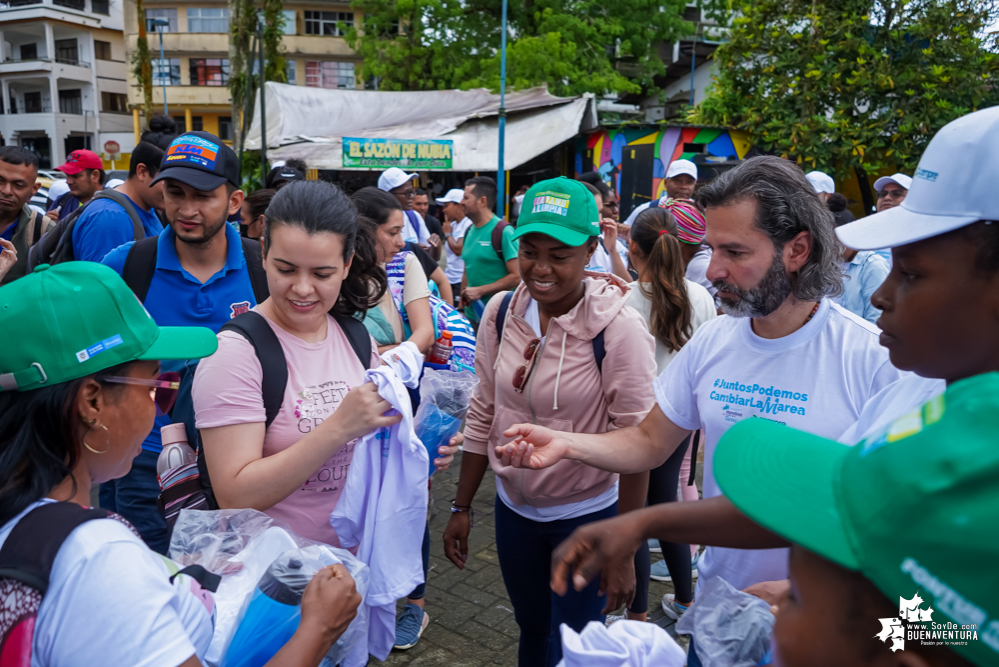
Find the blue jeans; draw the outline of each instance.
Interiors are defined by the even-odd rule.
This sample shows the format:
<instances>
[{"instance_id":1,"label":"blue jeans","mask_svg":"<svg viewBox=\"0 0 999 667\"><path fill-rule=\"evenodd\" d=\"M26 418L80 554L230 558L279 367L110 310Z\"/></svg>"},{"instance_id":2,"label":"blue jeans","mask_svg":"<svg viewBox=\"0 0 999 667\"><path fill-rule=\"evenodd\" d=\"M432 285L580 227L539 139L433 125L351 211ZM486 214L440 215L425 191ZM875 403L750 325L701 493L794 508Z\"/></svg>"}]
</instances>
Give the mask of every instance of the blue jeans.
<instances>
[{"instance_id":1,"label":"blue jeans","mask_svg":"<svg viewBox=\"0 0 999 667\"><path fill-rule=\"evenodd\" d=\"M602 612L607 597L599 595L599 576L579 593L570 585L564 598L559 596L550 589L552 552L577 528L588 523L613 517L617 512L616 504L605 509L578 518L548 522L537 522L523 517L512 511L497 497L495 504L496 543L503 580L514 608L515 618L520 630L518 661L519 667L553 667L562 659L562 647L559 627L563 622L579 633L589 621L604 621Z\"/></svg>"},{"instance_id":2,"label":"blue jeans","mask_svg":"<svg viewBox=\"0 0 999 667\"><path fill-rule=\"evenodd\" d=\"M693 638L691 638L688 651L687 667L702 667L702 664L696 652L695 646L695 642Z\"/></svg>"},{"instance_id":3,"label":"blue jeans","mask_svg":"<svg viewBox=\"0 0 999 667\"><path fill-rule=\"evenodd\" d=\"M424 583L419 585L412 593L408 595L408 599L413 600L419 600L425 598L426 582L429 570L430 546L429 524L427 524L425 530L422 546L422 559L424 578Z\"/></svg>"},{"instance_id":4,"label":"blue jeans","mask_svg":"<svg viewBox=\"0 0 999 667\"><path fill-rule=\"evenodd\" d=\"M159 454L143 449L133 461L130 471L123 477L100 484L100 507L121 515L132 524L150 549L165 555L169 547L169 532L164 518L157 507L157 498L160 492L156 471L156 465Z\"/></svg>"}]
</instances>

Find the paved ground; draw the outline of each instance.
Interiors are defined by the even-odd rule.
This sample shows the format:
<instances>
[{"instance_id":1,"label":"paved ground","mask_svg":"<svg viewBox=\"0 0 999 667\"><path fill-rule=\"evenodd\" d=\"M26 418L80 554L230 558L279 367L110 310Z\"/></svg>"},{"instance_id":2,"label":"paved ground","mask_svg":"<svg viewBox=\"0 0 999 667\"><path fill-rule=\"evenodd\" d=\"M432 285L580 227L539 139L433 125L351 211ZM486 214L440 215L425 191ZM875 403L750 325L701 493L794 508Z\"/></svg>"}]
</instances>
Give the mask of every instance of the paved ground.
<instances>
[{"instance_id":1,"label":"paved ground","mask_svg":"<svg viewBox=\"0 0 999 667\"><path fill-rule=\"evenodd\" d=\"M454 498L460 463L460 455L450 470L434 475L431 517L431 561L426 597L426 609L432 620L418 646L406 651L394 651L384 664L372 659L371 665L446 665L450 667L493 665L516 667L518 630L502 579L494 539L493 508L496 484L490 470L473 502L476 522L469 539L469 558L464 571L458 570L443 554L442 533L449 517L450 502ZM664 616L658 603L662 595L673 590L671 584L653 581L650 590L650 618L672 633L674 623ZM681 644L686 646L686 637L680 637Z\"/></svg>"}]
</instances>

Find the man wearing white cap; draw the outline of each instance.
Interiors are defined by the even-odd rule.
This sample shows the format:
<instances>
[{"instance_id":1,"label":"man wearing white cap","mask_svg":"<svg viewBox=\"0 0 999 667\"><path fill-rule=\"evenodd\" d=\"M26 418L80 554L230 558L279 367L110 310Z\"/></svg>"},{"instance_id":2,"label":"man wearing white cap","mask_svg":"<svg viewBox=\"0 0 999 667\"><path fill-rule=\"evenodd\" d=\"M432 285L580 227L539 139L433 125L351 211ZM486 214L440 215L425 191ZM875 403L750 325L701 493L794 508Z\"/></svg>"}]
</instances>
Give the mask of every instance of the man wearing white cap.
<instances>
[{"instance_id":1,"label":"man wearing white cap","mask_svg":"<svg viewBox=\"0 0 999 667\"><path fill-rule=\"evenodd\" d=\"M833 179L826 173L819 171L812 171L806 174L806 178L810 183L821 201L826 202L831 194L835 193L835 185Z\"/></svg>"},{"instance_id":2,"label":"man wearing white cap","mask_svg":"<svg viewBox=\"0 0 999 667\"><path fill-rule=\"evenodd\" d=\"M901 173L896 173L891 176L883 177L876 180L874 184L874 188L877 194L876 211L881 212L899 206L905 198L913 182L913 178Z\"/></svg>"},{"instance_id":3,"label":"man wearing white cap","mask_svg":"<svg viewBox=\"0 0 999 667\"><path fill-rule=\"evenodd\" d=\"M664 185L667 197L673 199L692 199L698 178L697 167L692 161L684 159L672 161L667 170ZM630 228L638 214L648 208L653 202L659 202L659 197L654 199L635 208L630 214L624 224Z\"/></svg>"},{"instance_id":4,"label":"man wearing white cap","mask_svg":"<svg viewBox=\"0 0 999 667\"><path fill-rule=\"evenodd\" d=\"M403 208L405 219L402 235L404 241L416 243L428 248L430 234L423 218L418 212L413 210L413 202L415 195L415 189L411 181L417 178L417 174L408 174L401 169L394 167L386 170L379 177L377 184L378 188L395 196Z\"/></svg>"},{"instance_id":5,"label":"man wearing white cap","mask_svg":"<svg viewBox=\"0 0 999 667\"><path fill-rule=\"evenodd\" d=\"M446 242L445 248L446 258L445 274L455 296L455 306L459 307L462 277L464 272L464 261L461 256L463 248L465 234L473 222L465 214L461 204L464 194L464 189L455 188L448 191L445 196L436 200L438 204L442 206L444 215L443 230Z\"/></svg>"}]
</instances>

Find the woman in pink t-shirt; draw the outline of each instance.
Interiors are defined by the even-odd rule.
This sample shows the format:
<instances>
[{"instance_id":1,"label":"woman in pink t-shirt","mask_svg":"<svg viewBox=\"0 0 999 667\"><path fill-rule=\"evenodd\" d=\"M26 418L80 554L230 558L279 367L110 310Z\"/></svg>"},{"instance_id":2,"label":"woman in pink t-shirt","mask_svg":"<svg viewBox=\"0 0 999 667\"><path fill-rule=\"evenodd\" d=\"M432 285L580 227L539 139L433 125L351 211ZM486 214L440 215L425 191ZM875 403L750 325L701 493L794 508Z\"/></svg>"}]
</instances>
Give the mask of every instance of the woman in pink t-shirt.
<instances>
[{"instance_id":1,"label":"woman in pink t-shirt","mask_svg":"<svg viewBox=\"0 0 999 667\"><path fill-rule=\"evenodd\" d=\"M356 439L374 429L398 423L402 416L384 416L390 406L371 383L364 384L366 370L331 313L350 315L373 308L386 289L386 274L379 268L370 235L358 229L363 222L348 197L335 186L324 182L308 181L289 184L275 195L267 209L262 252L271 296L252 310L265 318L279 340L287 360L288 374L281 410L266 430L261 367L252 345L237 332L219 332L219 351L200 363L192 388L197 424L203 438L206 459L217 500L223 508L255 508L284 521L299 535L336 546L340 545L328 519L343 490ZM374 341L369 367L381 364Z\"/></svg>"}]
</instances>

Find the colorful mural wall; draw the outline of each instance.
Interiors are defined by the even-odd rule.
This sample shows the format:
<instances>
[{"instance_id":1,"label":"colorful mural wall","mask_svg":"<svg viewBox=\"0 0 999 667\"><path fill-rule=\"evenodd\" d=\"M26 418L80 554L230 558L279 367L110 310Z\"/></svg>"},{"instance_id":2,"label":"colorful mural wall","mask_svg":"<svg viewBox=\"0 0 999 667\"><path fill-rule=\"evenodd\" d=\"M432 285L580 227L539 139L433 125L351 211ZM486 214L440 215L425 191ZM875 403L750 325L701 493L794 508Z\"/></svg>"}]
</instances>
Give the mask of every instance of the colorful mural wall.
<instances>
[{"instance_id":1,"label":"colorful mural wall","mask_svg":"<svg viewBox=\"0 0 999 667\"><path fill-rule=\"evenodd\" d=\"M664 179L667 166L671 161L682 158L691 159L699 155L705 155L709 162L742 159L750 149L747 134L741 131L706 127L676 126L659 126L654 128L600 129L578 138L575 162L577 176L589 171L598 171L606 182L613 183L616 191L621 192L621 168L626 148L649 144L653 144L652 177L653 196L658 197L664 192ZM685 144L704 145L703 153L684 152Z\"/></svg>"}]
</instances>

